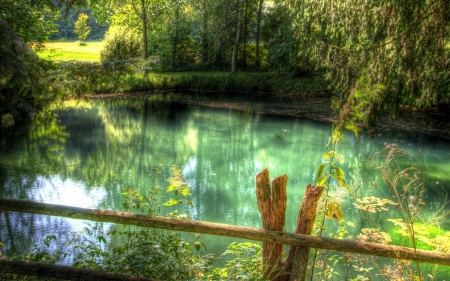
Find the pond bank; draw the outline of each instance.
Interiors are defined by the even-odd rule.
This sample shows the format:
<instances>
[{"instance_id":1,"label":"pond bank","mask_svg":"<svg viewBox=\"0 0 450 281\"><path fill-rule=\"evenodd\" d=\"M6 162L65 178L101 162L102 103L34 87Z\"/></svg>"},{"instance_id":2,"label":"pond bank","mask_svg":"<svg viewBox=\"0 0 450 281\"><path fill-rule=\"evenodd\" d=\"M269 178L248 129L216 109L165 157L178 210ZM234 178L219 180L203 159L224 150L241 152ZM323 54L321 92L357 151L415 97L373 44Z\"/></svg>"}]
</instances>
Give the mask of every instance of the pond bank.
<instances>
[{"instance_id":1,"label":"pond bank","mask_svg":"<svg viewBox=\"0 0 450 281\"><path fill-rule=\"evenodd\" d=\"M335 120L335 115L331 108L331 98L321 95L306 95L284 96L283 98L275 97L269 93L257 93L243 97L239 96L235 93L229 94L221 94L204 92L186 93L158 91L142 92L111 94L91 95L87 95L86 98L93 99L98 98L151 97L158 99L167 99L184 103L194 106L202 106L216 108L222 108L243 111L252 111L263 114L279 115L300 118L306 118L329 123ZM435 108L424 110L417 110L406 107L401 107L397 117L387 112L380 116L379 124L381 131L398 130L404 131L418 137L425 135L443 138L450 139L450 112L441 109Z\"/></svg>"}]
</instances>

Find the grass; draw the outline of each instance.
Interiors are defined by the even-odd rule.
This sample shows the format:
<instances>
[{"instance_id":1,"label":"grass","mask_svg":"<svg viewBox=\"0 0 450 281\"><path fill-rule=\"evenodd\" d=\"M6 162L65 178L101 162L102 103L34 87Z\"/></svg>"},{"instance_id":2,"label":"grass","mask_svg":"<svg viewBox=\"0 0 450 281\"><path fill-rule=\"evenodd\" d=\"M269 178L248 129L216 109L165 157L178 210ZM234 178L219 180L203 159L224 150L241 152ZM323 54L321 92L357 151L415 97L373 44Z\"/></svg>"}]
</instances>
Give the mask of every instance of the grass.
<instances>
[{"instance_id":1,"label":"grass","mask_svg":"<svg viewBox=\"0 0 450 281\"><path fill-rule=\"evenodd\" d=\"M65 42L50 42L45 44L45 49L42 50L36 53L40 58L50 60L70 60L89 61L100 62L100 52L103 45L103 41L96 41L86 42L86 45L80 47L77 42L73 41L67 41Z\"/></svg>"}]
</instances>

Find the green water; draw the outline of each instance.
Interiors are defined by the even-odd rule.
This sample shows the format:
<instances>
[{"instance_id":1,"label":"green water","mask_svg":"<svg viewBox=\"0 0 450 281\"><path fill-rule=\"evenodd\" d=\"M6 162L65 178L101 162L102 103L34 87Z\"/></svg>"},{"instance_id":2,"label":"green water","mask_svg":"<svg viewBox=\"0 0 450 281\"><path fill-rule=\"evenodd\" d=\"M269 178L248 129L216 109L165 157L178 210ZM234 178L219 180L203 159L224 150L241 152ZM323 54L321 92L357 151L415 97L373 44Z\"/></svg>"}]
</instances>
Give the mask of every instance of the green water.
<instances>
[{"instance_id":1,"label":"green water","mask_svg":"<svg viewBox=\"0 0 450 281\"><path fill-rule=\"evenodd\" d=\"M193 207L183 207L180 211L189 214L191 219L242 226L261 227L261 222L255 198L255 174L267 167L272 177L288 174L288 194L286 231L294 231L299 207L306 185L315 181L316 167L323 162L321 155L330 148L325 147L331 131L331 124L302 119L263 115L252 112L194 107L183 104L145 99L116 99L103 101L97 100L79 104L39 116L29 125L21 127L14 135L3 139L0 148L0 197L103 209L122 210L123 190L138 189L143 195L156 185L167 188L171 165L177 165L182 171L183 177L191 186ZM369 165L371 155L383 149L386 144L397 144L402 148L424 158L411 158L412 164L424 164L426 172L422 212L428 216L443 204L445 194L441 187L450 187L450 142L442 139L408 135L408 133L388 130L371 139L362 133L358 139L348 132L339 144L338 150L345 158L343 165L347 182L353 187L358 187L359 195L371 195L370 185L381 178L379 173L372 171ZM7 257L30 251L35 243L39 244L48 235L58 235L58 246L63 244L71 231L79 231L86 225L83 221L5 212L0 219L0 239L5 244L3 255ZM352 205L354 201L344 190L335 195L343 198L344 220L354 223L355 227L348 227L348 235L357 236L361 227L372 227ZM201 240L205 243L209 253L221 253L235 239L202 235ZM385 220L389 217L399 218L392 207L387 213L375 216L374 220L383 231L393 231L393 225ZM334 220L327 220L325 236L336 236L340 225ZM176 208L163 208L163 213L171 212ZM163 192L162 203L168 199L168 195Z\"/></svg>"}]
</instances>

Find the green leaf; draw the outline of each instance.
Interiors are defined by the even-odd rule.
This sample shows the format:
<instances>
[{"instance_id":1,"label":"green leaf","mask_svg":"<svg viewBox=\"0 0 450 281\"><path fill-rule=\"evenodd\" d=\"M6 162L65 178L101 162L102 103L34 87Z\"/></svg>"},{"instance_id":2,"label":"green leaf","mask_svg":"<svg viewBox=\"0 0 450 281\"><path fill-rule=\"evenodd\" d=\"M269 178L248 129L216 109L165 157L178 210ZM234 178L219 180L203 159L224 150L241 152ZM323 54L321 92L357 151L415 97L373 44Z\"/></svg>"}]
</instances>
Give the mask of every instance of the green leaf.
<instances>
[{"instance_id":1,"label":"green leaf","mask_svg":"<svg viewBox=\"0 0 450 281\"><path fill-rule=\"evenodd\" d=\"M328 159L332 157L335 153L334 151L332 151L324 153L322 157L324 158L322 159Z\"/></svg>"},{"instance_id":2,"label":"green leaf","mask_svg":"<svg viewBox=\"0 0 450 281\"><path fill-rule=\"evenodd\" d=\"M335 170L337 178L340 179L344 179L345 175L344 170L342 168L338 168Z\"/></svg>"},{"instance_id":3,"label":"green leaf","mask_svg":"<svg viewBox=\"0 0 450 281\"><path fill-rule=\"evenodd\" d=\"M338 185L339 187L343 187L347 189L347 191L351 191L351 189L343 178L339 178L338 181Z\"/></svg>"},{"instance_id":4,"label":"green leaf","mask_svg":"<svg viewBox=\"0 0 450 281\"><path fill-rule=\"evenodd\" d=\"M190 196L191 195L190 190L190 188L185 188L181 190L181 194L186 197L186 196Z\"/></svg>"},{"instance_id":5,"label":"green leaf","mask_svg":"<svg viewBox=\"0 0 450 281\"><path fill-rule=\"evenodd\" d=\"M323 177L323 173L326 166L326 164L321 164L317 169L316 179L318 180Z\"/></svg>"},{"instance_id":6,"label":"green leaf","mask_svg":"<svg viewBox=\"0 0 450 281\"><path fill-rule=\"evenodd\" d=\"M201 248L202 243L197 241L198 242L194 242L194 246L195 250L199 251Z\"/></svg>"},{"instance_id":7,"label":"green leaf","mask_svg":"<svg viewBox=\"0 0 450 281\"><path fill-rule=\"evenodd\" d=\"M106 245L106 239L102 236L98 236L98 241L101 242L105 243Z\"/></svg>"},{"instance_id":8,"label":"green leaf","mask_svg":"<svg viewBox=\"0 0 450 281\"><path fill-rule=\"evenodd\" d=\"M170 198L170 200L162 205L167 206L171 206L176 205L180 202L179 201L172 198Z\"/></svg>"},{"instance_id":9,"label":"green leaf","mask_svg":"<svg viewBox=\"0 0 450 281\"><path fill-rule=\"evenodd\" d=\"M315 185L318 186L323 186L323 185L329 177L329 174L327 174L317 180Z\"/></svg>"}]
</instances>

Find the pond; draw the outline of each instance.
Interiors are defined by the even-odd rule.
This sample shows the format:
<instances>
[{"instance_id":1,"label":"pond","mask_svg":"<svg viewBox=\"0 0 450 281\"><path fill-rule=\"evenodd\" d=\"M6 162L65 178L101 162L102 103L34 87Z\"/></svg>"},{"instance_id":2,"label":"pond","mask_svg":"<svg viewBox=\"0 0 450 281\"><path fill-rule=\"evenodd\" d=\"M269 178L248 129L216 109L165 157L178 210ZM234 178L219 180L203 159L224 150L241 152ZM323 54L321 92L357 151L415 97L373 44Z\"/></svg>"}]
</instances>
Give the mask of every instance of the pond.
<instances>
[{"instance_id":1,"label":"pond","mask_svg":"<svg viewBox=\"0 0 450 281\"><path fill-rule=\"evenodd\" d=\"M19 199L99 209L123 210L124 191L135 189L145 195L156 185L162 188L161 203L168 201L171 195L165 192L173 164L181 169L183 178L190 186L192 206L182 206L179 213L186 213L194 220L223 223L240 226L262 227L255 196L255 175L267 166L272 177L288 174L287 194L288 198L285 231L294 231L299 207L306 185L315 183L316 168L323 162L322 155L332 149L326 145L331 133L331 124L306 119L260 114L250 110L242 111L194 106L179 102L140 97L97 100L86 102L68 102L63 109L56 109L39 114L30 124L22 126L14 135L3 139L0 148L0 198ZM371 138L362 132L358 138L346 131L336 150L344 156L343 168L347 182L352 189L351 194L343 188L332 193L333 198L340 198L345 221L326 220L324 236L356 238L362 228L377 227L393 236L396 226L386 218L401 218L392 205L387 212L377 213L373 220L376 226L372 226L367 217L355 208L355 193L360 197L373 195L393 199L383 185L380 172L369 165L371 161L382 154L386 147L397 147L412 153L401 163L425 168L420 206L423 216L429 219L445 204L445 192L450 186L450 144L448 140L408 134L408 132L388 129ZM64 244L72 231L81 231L87 222L68 219L6 212L0 219L0 239L4 244L3 255L8 258L31 251L34 244L41 245L46 236L55 234L58 238L56 246ZM239 239L200 235L209 253L221 254L231 242ZM166 214L180 207L162 207L161 214ZM441 224L442 229L450 229L447 225ZM192 234L186 234L186 239L192 239Z\"/></svg>"}]
</instances>

